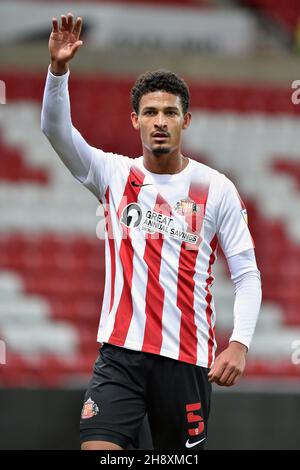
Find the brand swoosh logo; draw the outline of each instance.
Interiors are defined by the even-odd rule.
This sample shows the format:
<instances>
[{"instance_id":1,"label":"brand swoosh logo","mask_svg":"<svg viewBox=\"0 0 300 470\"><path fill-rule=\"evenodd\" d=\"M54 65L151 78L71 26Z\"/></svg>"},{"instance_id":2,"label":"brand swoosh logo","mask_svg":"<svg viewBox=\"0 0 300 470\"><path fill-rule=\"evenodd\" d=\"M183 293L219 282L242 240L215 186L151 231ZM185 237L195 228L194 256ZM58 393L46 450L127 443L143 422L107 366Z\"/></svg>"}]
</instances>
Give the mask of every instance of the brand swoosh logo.
<instances>
[{"instance_id":1,"label":"brand swoosh logo","mask_svg":"<svg viewBox=\"0 0 300 470\"><path fill-rule=\"evenodd\" d=\"M191 448L199 444L207 438L205 436L204 438L199 441L198 441L191 443L190 443L188 439L186 442L186 446L187 448Z\"/></svg>"},{"instance_id":2,"label":"brand swoosh logo","mask_svg":"<svg viewBox=\"0 0 300 470\"><path fill-rule=\"evenodd\" d=\"M136 187L140 187L149 185L153 185L149 183L147 184L139 184L134 181L131 182L132 186Z\"/></svg>"}]
</instances>

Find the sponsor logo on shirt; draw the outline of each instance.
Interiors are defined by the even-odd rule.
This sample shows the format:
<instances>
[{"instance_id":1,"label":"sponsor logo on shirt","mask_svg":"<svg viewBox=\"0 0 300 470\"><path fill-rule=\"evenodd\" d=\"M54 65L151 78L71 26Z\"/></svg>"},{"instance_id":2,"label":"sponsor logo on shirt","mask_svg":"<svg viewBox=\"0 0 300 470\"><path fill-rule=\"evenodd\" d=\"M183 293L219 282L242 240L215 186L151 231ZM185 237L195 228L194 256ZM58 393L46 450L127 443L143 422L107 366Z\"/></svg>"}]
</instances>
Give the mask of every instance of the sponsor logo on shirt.
<instances>
[{"instance_id":1,"label":"sponsor logo on shirt","mask_svg":"<svg viewBox=\"0 0 300 470\"><path fill-rule=\"evenodd\" d=\"M173 218L155 211L147 210L145 219L143 220L142 229L150 233L158 232L175 239L183 241L194 244L196 244L198 240L198 235L189 232L181 228L173 226Z\"/></svg>"},{"instance_id":2,"label":"sponsor logo on shirt","mask_svg":"<svg viewBox=\"0 0 300 470\"><path fill-rule=\"evenodd\" d=\"M148 210L144 213L139 203L130 203L124 207L121 217L120 222L129 228L133 229L138 227L143 231L151 234L158 233L175 239L193 244L197 243L199 237L196 233L192 233L186 230L185 227L175 226L174 221L174 217L169 216L154 210ZM180 211L194 211L195 209L188 200L188 205L182 205Z\"/></svg>"},{"instance_id":3,"label":"sponsor logo on shirt","mask_svg":"<svg viewBox=\"0 0 300 470\"><path fill-rule=\"evenodd\" d=\"M142 210L139 204L135 203L132 203L125 206L122 212L121 218L121 222L127 227L132 228L139 226L140 223L142 218Z\"/></svg>"}]
</instances>

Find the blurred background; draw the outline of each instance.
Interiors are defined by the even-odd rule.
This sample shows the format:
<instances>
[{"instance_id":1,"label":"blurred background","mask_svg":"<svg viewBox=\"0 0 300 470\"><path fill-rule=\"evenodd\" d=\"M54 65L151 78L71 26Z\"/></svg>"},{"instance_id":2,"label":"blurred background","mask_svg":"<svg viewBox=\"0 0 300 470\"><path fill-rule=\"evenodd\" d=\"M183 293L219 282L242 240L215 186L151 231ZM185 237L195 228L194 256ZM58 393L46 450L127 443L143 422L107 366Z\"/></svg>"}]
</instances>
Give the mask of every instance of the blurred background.
<instances>
[{"instance_id":1,"label":"blurred background","mask_svg":"<svg viewBox=\"0 0 300 470\"><path fill-rule=\"evenodd\" d=\"M73 178L50 146L40 130L40 115L43 87L49 61L47 46L52 17L70 12L83 17L83 46L71 64L70 90L73 122L91 145L133 157L141 155L139 135L131 128L129 94L137 74L164 67L178 73L190 84L193 125L184 133L184 153L226 174L236 184L248 210L249 225L255 242L258 265L262 275L263 301L260 318L247 362L246 373L237 386L227 389L214 387L209 432L208 449L300 449L300 375L300 106L294 81L300 78L300 0L120 0L58 1L0 0L0 76L2 92L0 110L0 449L75 449L79 447L78 429L83 397L97 353L96 337L103 293L104 271L103 240L95 235L102 213L95 198ZM223 256L219 253L213 289L217 311L217 338L220 352L226 345L232 329L233 288ZM141 447L151 448L149 436L144 428Z\"/></svg>"}]
</instances>

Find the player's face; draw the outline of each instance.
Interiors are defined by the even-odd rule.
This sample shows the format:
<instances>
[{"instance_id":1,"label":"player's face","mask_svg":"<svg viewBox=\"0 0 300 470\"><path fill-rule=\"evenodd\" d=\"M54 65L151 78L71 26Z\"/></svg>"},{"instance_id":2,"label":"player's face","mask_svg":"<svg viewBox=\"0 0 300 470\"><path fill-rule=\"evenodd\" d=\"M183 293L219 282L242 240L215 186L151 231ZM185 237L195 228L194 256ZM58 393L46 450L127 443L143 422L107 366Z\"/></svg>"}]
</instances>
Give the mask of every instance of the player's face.
<instances>
[{"instance_id":1,"label":"player's face","mask_svg":"<svg viewBox=\"0 0 300 470\"><path fill-rule=\"evenodd\" d=\"M183 114L180 97L164 91L155 91L142 96L140 103L138 115L134 111L131 115L132 122L135 129L140 130L143 147L155 155L166 154L180 149L182 134L182 130L188 127L191 117L190 113Z\"/></svg>"}]
</instances>

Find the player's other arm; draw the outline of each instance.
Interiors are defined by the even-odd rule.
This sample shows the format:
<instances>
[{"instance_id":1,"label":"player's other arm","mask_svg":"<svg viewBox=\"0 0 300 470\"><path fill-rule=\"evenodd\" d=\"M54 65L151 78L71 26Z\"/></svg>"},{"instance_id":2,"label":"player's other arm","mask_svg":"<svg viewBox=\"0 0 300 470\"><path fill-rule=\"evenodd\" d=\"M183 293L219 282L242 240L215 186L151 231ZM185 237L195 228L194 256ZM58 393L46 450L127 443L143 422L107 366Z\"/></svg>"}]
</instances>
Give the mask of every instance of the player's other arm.
<instances>
[{"instance_id":1,"label":"player's other arm","mask_svg":"<svg viewBox=\"0 0 300 470\"><path fill-rule=\"evenodd\" d=\"M234 328L227 348L218 355L209 373L209 380L223 386L230 386L235 384L243 373L246 365L246 354L249 348L255 329L259 313L262 295L261 288L260 274L257 268L253 241L247 224L246 209L233 183L225 177L220 192L221 197L216 205L216 229L221 248L225 254L235 289L234 316Z\"/></svg>"},{"instance_id":2,"label":"player's other arm","mask_svg":"<svg viewBox=\"0 0 300 470\"><path fill-rule=\"evenodd\" d=\"M246 354L248 350L253 336L259 313L262 296L260 274L257 268L254 251L254 249L249 249L236 255L226 258L235 288L234 317L234 329L229 341L228 347L218 355L212 368L209 373L209 380L223 386L230 386L235 385L243 373L246 365Z\"/></svg>"},{"instance_id":3,"label":"player's other arm","mask_svg":"<svg viewBox=\"0 0 300 470\"><path fill-rule=\"evenodd\" d=\"M77 179L82 182L86 179L91 165L93 147L89 146L78 131L72 125L68 87L69 67L69 63L76 53L82 44L80 37L82 22L82 18L77 18L76 22L70 12L67 16L61 15L61 25L55 17L52 21L52 31L49 40L49 49L51 61L49 69L44 93L41 117L41 126L44 133L55 150L63 162Z\"/></svg>"}]
</instances>

